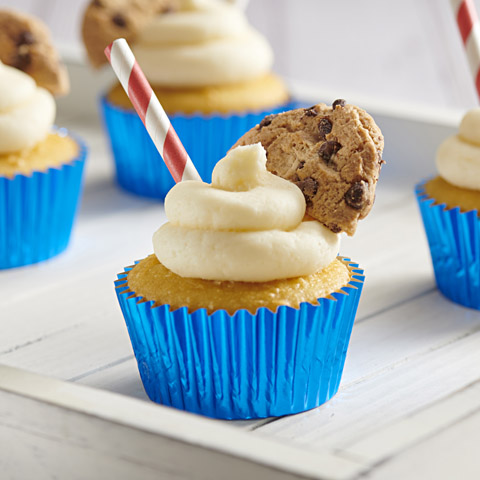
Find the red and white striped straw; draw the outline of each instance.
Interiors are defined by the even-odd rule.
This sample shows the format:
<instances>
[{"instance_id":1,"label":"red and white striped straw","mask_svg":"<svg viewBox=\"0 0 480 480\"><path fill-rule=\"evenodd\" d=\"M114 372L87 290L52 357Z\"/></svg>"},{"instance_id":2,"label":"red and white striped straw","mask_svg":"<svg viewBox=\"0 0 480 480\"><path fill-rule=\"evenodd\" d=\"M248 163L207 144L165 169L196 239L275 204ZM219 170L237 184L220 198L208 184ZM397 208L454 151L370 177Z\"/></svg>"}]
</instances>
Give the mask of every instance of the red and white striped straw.
<instances>
[{"instance_id":1,"label":"red and white striped straw","mask_svg":"<svg viewBox=\"0 0 480 480\"><path fill-rule=\"evenodd\" d=\"M114 71L158 150L176 183L186 180L202 180L194 166L188 154L179 139L164 110L142 71L125 39L121 38L116 40L105 49L105 53Z\"/></svg>"},{"instance_id":2,"label":"red and white striped straw","mask_svg":"<svg viewBox=\"0 0 480 480\"><path fill-rule=\"evenodd\" d=\"M478 95L480 98L480 24L476 9L473 0L450 0L453 11L464 46L475 86Z\"/></svg>"}]
</instances>

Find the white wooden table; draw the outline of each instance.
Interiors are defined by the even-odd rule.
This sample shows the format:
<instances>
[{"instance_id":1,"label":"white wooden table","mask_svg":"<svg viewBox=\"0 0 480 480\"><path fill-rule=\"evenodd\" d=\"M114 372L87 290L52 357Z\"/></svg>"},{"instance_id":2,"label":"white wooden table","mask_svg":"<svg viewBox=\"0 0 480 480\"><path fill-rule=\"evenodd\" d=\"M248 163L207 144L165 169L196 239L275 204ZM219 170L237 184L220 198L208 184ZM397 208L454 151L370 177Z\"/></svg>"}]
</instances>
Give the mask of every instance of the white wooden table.
<instances>
[{"instance_id":1,"label":"white wooden table","mask_svg":"<svg viewBox=\"0 0 480 480\"><path fill-rule=\"evenodd\" d=\"M437 118L394 112L384 113L375 105L373 112L386 137L386 160L374 210L360 225L354 239L344 238L340 253L351 257L366 270L366 282L353 332L339 394L322 407L299 415L259 421L226 422L207 419L153 404L146 399L113 287L116 272L151 252L151 234L165 219L161 204L126 194L114 186L108 149L98 119L81 111L62 112L60 124L70 127L87 141L90 148L84 197L72 242L66 253L40 265L0 272L0 479L154 479L246 479L427 479L480 478L480 313L450 303L436 290L426 241L413 192L414 183L433 171L433 154L436 146L458 120L458 114Z\"/></svg>"}]
</instances>

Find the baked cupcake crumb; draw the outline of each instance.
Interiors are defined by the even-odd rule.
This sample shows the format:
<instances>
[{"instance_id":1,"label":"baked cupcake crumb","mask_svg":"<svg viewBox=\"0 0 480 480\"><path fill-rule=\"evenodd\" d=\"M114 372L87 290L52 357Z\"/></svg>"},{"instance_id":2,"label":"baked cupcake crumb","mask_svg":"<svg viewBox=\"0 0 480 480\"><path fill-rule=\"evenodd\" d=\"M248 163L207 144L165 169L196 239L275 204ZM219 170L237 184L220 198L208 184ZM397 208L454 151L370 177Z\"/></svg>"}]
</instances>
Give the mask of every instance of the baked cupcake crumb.
<instances>
[{"instance_id":1,"label":"baked cupcake crumb","mask_svg":"<svg viewBox=\"0 0 480 480\"><path fill-rule=\"evenodd\" d=\"M79 150L77 142L68 136L51 133L42 141L38 143L32 148L21 150L16 152L0 154L0 176L11 178L17 174L29 175L34 171L45 171L49 168L53 167L57 167L70 161L77 157Z\"/></svg>"},{"instance_id":2,"label":"baked cupcake crumb","mask_svg":"<svg viewBox=\"0 0 480 480\"><path fill-rule=\"evenodd\" d=\"M187 305L190 313L200 308L206 308L209 314L217 310L224 309L231 315L240 309L245 309L254 314L259 307L265 307L273 311L282 305L298 308L300 303L305 302L316 304L318 298L325 297L347 285L351 278L351 271L344 261L338 258L321 271L311 275L260 283L248 282L213 281L194 278L183 278L169 270L152 254L139 262L128 274L127 283L119 286L123 289L126 285L132 292L148 301L153 300L156 305L168 304L174 310Z\"/></svg>"},{"instance_id":3,"label":"baked cupcake crumb","mask_svg":"<svg viewBox=\"0 0 480 480\"><path fill-rule=\"evenodd\" d=\"M265 75L246 82L236 83L228 85L185 88L171 88L152 85L153 90L167 113L172 114L179 112L186 114L192 114L198 112L205 114L220 113L224 114L236 112L254 111L260 109L274 108L279 105L288 101L289 96L284 83L280 78L272 73ZM131 102L121 85L116 83L108 93L107 98L113 105L128 109L133 109Z\"/></svg>"},{"instance_id":4,"label":"baked cupcake crumb","mask_svg":"<svg viewBox=\"0 0 480 480\"><path fill-rule=\"evenodd\" d=\"M480 210L480 190L474 190L460 187L453 185L445 180L441 176L437 176L426 183L424 187L426 194L430 197L435 199L435 205L441 204L445 204L448 209L459 207L462 212L473 210Z\"/></svg>"}]
</instances>

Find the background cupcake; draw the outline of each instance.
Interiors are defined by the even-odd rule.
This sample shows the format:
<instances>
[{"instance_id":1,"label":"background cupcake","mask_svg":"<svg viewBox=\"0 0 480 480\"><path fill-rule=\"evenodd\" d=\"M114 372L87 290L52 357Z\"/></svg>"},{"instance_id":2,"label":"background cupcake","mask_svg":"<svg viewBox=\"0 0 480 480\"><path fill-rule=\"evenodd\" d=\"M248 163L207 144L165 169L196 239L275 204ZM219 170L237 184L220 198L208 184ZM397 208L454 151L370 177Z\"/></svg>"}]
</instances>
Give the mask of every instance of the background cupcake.
<instances>
[{"instance_id":1,"label":"background cupcake","mask_svg":"<svg viewBox=\"0 0 480 480\"><path fill-rule=\"evenodd\" d=\"M119 12L118 1L91 2L86 11L83 26L83 37L92 65L99 66L106 62L102 49L117 37L125 37L130 43L138 61L202 177L208 181L213 166L241 134L259 122L267 113L287 109L288 94L284 83L271 72L273 54L266 40L249 26L244 13L234 6L218 0L195 0L148 2L137 2ZM173 185L170 175L161 163L156 150L121 86L117 83L102 100L102 109L116 164L117 179L123 187L138 194L162 198Z\"/></svg>"},{"instance_id":2,"label":"background cupcake","mask_svg":"<svg viewBox=\"0 0 480 480\"><path fill-rule=\"evenodd\" d=\"M16 12L0 10L0 226L0 268L9 268L39 262L60 253L68 244L80 194L83 166L86 153L84 145L64 130L53 127L56 109L55 102L51 93L62 94L68 90L68 79L55 51L51 45L46 27L36 19Z\"/></svg>"},{"instance_id":3,"label":"background cupcake","mask_svg":"<svg viewBox=\"0 0 480 480\"><path fill-rule=\"evenodd\" d=\"M450 299L465 306L480 309L480 257L479 253L480 229L478 214L480 207L480 109L476 108L466 113L461 122L458 134L446 139L437 150L436 163L439 175L432 179L419 183L416 187L416 193L429 244L437 285L441 292Z\"/></svg>"},{"instance_id":4,"label":"background cupcake","mask_svg":"<svg viewBox=\"0 0 480 480\"><path fill-rule=\"evenodd\" d=\"M119 275L116 290L147 394L153 401L217 418L254 418L295 413L316 407L331 398L338 390L349 340L364 278L357 265L337 256L341 231L353 232L362 213L358 211L361 202L368 204L367 196L359 197L354 208L345 200L329 211L330 220L337 219L333 232L325 215L321 223L305 214L321 201L321 196L344 188L346 197L351 181L337 170L330 177L330 182L319 185L315 194L305 192L293 183L267 171L267 150L271 167L283 159L294 138L303 154L296 159L308 166L314 161L319 169L318 148L334 139L341 146L331 156L331 162L346 159L350 159L350 174L362 169L362 179L373 195L380 168L383 139L372 119L365 112L344 104L332 108L322 104L281 114L274 120L262 122L239 141L247 144L233 149L214 168L211 184L193 181L176 184L164 200L168 221L153 236L154 253ZM269 145L248 144L248 140L270 138L275 134L277 151ZM319 135L319 123L323 125L326 119L332 124L331 133ZM296 128L284 129L283 136L274 133L281 123L296 124ZM359 142L363 144L362 155L349 155L354 151L359 152Z\"/></svg>"}]
</instances>

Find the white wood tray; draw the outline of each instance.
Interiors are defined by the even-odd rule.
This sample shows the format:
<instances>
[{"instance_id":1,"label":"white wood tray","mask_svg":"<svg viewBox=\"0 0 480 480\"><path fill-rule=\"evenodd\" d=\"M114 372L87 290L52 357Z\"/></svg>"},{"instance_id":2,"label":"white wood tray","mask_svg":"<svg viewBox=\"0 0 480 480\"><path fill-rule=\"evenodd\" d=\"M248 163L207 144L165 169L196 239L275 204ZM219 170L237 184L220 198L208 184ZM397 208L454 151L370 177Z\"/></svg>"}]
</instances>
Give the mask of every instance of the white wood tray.
<instances>
[{"instance_id":1,"label":"white wood tray","mask_svg":"<svg viewBox=\"0 0 480 480\"><path fill-rule=\"evenodd\" d=\"M427 245L413 192L415 182L434 172L433 152L441 139L452 133L459 114L385 109L381 104L370 107L386 138L385 160L375 208L359 227L354 239L344 238L340 253L351 257L366 270L366 282L352 336L339 393L323 407L298 415L259 421L221 422L158 406L146 400L124 323L113 289L115 273L151 252L151 234L165 219L161 204L126 194L114 186L108 149L98 118L81 110L62 113L59 124L69 127L89 142L90 152L83 202L71 245L62 256L36 266L0 272L0 478L5 479L97 478L108 479L224 479L346 479L480 478L480 462L477 455L480 425L480 313L450 303L436 290Z\"/></svg>"}]
</instances>

